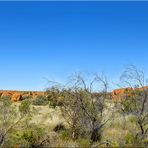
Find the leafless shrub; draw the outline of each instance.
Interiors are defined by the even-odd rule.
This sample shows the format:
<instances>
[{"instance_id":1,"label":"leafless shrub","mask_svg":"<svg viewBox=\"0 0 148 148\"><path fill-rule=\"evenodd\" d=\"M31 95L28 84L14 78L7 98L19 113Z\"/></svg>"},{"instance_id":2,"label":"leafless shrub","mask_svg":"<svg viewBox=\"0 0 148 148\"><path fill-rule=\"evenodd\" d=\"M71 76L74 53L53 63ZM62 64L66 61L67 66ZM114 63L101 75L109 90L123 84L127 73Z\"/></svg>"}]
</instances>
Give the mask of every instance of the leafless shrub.
<instances>
[{"instance_id":1,"label":"leafless shrub","mask_svg":"<svg viewBox=\"0 0 148 148\"><path fill-rule=\"evenodd\" d=\"M146 137L148 136L148 87L146 87L146 82L144 74L145 73L141 71L136 68L135 66L131 65L130 66L126 68L126 69L121 77L121 80L127 84L131 87L133 88L132 95L129 96L121 102L122 107L121 108L122 112L125 114L132 114L135 118L136 123L139 129L135 136L135 141L138 137L139 138L142 140Z\"/></svg>"},{"instance_id":2,"label":"leafless shrub","mask_svg":"<svg viewBox=\"0 0 148 148\"><path fill-rule=\"evenodd\" d=\"M71 138L75 139L79 137L82 137L87 136L92 142L97 141L101 139L103 129L106 124L108 120L109 119L104 119L103 110L104 112L105 106L105 101L108 97L108 95L107 91L108 85L106 77L104 75L101 77L97 75L95 75L91 81L89 82L88 82L79 74L72 77L70 87L63 87L60 91L61 96L62 100L62 104L61 109L63 116L68 124L70 128L71 136ZM102 89L98 91L94 91L97 86Z\"/></svg>"}]
</instances>

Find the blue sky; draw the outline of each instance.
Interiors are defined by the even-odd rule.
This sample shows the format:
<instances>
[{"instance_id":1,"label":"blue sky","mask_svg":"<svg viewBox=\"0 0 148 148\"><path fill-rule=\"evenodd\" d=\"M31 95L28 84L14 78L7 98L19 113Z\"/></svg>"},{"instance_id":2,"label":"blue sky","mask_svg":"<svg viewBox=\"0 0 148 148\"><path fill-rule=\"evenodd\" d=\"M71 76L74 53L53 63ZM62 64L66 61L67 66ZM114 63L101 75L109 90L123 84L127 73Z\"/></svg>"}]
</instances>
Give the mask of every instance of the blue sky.
<instances>
[{"instance_id":1,"label":"blue sky","mask_svg":"<svg viewBox=\"0 0 148 148\"><path fill-rule=\"evenodd\" d=\"M126 64L134 64L139 68L143 69L147 75L148 72L147 67L148 63L147 59L148 55L148 2L0 2L0 83L0 89L36 90L43 90L47 85L45 78L61 82L65 82L66 78L74 72L85 72L96 73L105 72L111 81L117 81Z\"/></svg>"}]
</instances>

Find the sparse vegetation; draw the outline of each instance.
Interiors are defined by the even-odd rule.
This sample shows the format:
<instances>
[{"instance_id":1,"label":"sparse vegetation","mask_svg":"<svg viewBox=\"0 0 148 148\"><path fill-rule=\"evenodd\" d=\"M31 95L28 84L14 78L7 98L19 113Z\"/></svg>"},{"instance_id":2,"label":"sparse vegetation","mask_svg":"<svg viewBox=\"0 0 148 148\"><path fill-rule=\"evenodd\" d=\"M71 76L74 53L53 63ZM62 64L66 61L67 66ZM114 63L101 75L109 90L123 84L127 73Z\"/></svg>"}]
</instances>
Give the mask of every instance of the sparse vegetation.
<instances>
[{"instance_id":1,"label":"sparse vegetation","mask_svg":"<svg viewBox=\"0 0 148 148\"><path fill-rule=\"evenodd\" d=\"M26 95L23 101L13 103L9 97L0 97L0 147L76 147L148 147L148 91L144 79L144 74L134 67L126 69L122 78L126 84L130 84L131 92L127 89L123 92L127 95L122 95L120 101L113 102L112 98L113 97L108 91L108 82L105 76L94 75L90 81L87 81L82 75L75 75L70 84L62 87L54 86L48 89L45 96L41 95L33 99Z\"/></svg>"}]
</instances>

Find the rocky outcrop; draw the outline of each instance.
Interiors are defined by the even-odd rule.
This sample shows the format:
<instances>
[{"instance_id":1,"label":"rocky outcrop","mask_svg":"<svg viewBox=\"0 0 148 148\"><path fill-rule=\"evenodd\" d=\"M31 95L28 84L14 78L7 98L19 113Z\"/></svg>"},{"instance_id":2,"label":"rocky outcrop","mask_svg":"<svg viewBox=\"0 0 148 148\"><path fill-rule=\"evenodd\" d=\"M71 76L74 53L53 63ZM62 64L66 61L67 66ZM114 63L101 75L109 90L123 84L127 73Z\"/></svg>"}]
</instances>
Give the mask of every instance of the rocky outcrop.
<instances>
[{"instance_id":1,"label":"rocky outcrop","mask_svg":"<svg viewBox=\"0 0 148 148\"><path fill-rule=\"evenodd\" d=\"M20 93L14 93L11 98L12 101L17 102L22 100L22 94Z\"/></svg>"},{"instance_id":2,"label":"rocky outcrop","mask_svg":"<svg viewBox=\"0 0 148 148\"><path fill-rule=\"evenodd\" d=\"M12 95L12 93L8 91L4 91L4 93L3 91L1 97L11 97Z\"/></svg>"},{"instance_id":3,"label":"rocky outcrop","mask_svg":"<svg viewBox=\"0 0 148 148\"><path fill-rule=\"evenodd\" d=\"M119 88L121 89L116 89L112 91L111 96L112 94L112 99L115 101L120 101L121 99L121 98L130 96L133 90L133 88Z\"/></svg>"},{"instance_id":4,"label":"rocky outcrop","mask_svg":"<svg viewBox=\"0 0 148 148\"><path fill-rule=\"evenodd\" d=\"M27 98L31 98L34 99L38 97L39 96L46 96L47 94L47 92L39 91L18 91L0 90L0 97L9 97L12 101L17 102ZM122 98L125 98L129 96L133 95L133 91L137 90L140 91L148 90L148 86L143 86L145 87L138 88L134 88L128 87L130 88L124 88L116 89L114 90L110 93L113 101L121 101ZM57 98L57 94L55 92L53 93L52 94L53 98ZM59 102L62 102L62 100L60 97ZM94 92L94 95L100 95L97 93L95 94Z\"/></svg>"},{"instance_id":5,"label":"rocky outcrop","mask_svg":"<svg viewBox=\"0 0 148 148\"><path fill-rule=\"evenodd\" d=\"M113 90L111 94L113 102L114 101L121 101L121 99L128 97L133 95L134 91L141 91L148 90L148 86L143 86L145 87L138 88L134 88L128 87L130 88L125 88L117 89Z\"/></svg>"},{"instance_id":6,"label":"rocky outcrop","mask_svg":"<svg viewBox=\"0 0 148 148\"><path fill-rule=\"evenodd\" d=\"M39 96L43 96L47 93L43 92L35 91L13 91L5 90L1 90L0 93L0 97L10 97L11 100L15 102L17 102L29 97L30 98L34 99Z\"/></svg>"}]
</instances>

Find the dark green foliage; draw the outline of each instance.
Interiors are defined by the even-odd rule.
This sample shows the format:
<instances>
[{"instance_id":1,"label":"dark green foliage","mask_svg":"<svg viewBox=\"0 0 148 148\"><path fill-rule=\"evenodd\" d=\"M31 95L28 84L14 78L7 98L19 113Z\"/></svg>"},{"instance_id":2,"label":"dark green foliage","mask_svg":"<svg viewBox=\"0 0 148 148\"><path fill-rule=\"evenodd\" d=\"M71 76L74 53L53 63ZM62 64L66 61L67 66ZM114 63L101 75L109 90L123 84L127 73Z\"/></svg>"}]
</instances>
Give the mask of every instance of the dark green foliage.
<instances>
[{"instance_id":1,"label":"dark green foliage","mask_svg":"<svg viewBox=\"0 0 148 148\"><path fill-rule=\"evenodd\" d=\"M66 130L61 131L61 136L59 137L63 140L70 140L71 138L71 131L68 129L64 129Z\"/></svg>"},{"instance_id":2,"label":"dark green foliage","mask_svg":"<svg viewBox=\"0 0 148 148\"><path fill-rule=\"evenodd\" d=\"M31 144L35 143L35 138L33 134L33 131L27 131L23 133L21 137L21 138L25 140L29 143Z\"/></svg>"},{"instance_id":3,"label":"dark green foliage","mask_svg":"<svg viewBox=\"0 0 148 148\"><path fill-rule=\"evenodd\" d=\"M27 100L25 99L31 100L33 98L30 96L22 96L22 100Z\"/></svg>"},{"instance_id":4,"label":"dark green foliage","mask_svg":"<svg viewBox=\"0 0 148 148\"><path fill-rule=\"evenodd\" d=\"M32 102L33 105L45 105L49 104L49 101L47 97L43 96L37 96Z\"/></svg>"},{"instance_id":5,"label":"dark green foliage","mask_svg":"<svg viewBox=\"0 0 148 148\"><path fill-rule=\"evenodd\" d=\"M9 96L2 96L4 97L0 97L0 99L5 100L11 100L11 97Z\"/></svg>"},{"instance_id":6,"label":"dark green foliage","mask_svg":"<svg viewBox=\"0 0 148 148\"><path fill-rule=\"evenodd\" d=\"M31 125L33 126L30 126L23 130L17 131L11 135L10 134L10 138L8 142L8 146L12 146L16 145L24 147L39 147L44 146L44 142L43 144L45 133L45 128L40 128L35 125Z\"/></svg>"},{"instance_id":7,"label":"dark green foliage","mask_svg":"<svg viewBox=\"0 0 148 148\"><path fill-rule=\"evenodd\" d=\"M56 92L51 92L54 90L51 91L49 92L48 90L48 94L49 95L45 96L40 95L42 96L37 96L32 102L33 105L48 105L49 103L49 107L56 108L54 107L59 106L63 104L58 100L58 97L61 95Z\"/></svg>"},{"instance_id":8,"label":"dark green foliage","mask_svg":"<svg viewBox=\"0 0 148 148\"><path fill-rule=\"evenodd\" d=\"M65 130L65 126L61 123L57 125L56 125L53 130L56 132L59 132Z\"/></svg>"},{"instance_id":9,"label":"dark green foliage","mask_svg":"<svg viewBox=\"0 0 148 148\"><path fill-rule=\"evenodd\" d=\"M127 134L125 138L126 144L133 144L135 139L135 136L134 135L129 133L130 134Z\"/></svg>"},{"instance_id":10,"label":"dark green foliage","mask_svg":"<svg viewBox=\"0 0 148 148\"><path fill-rule=\"evenodd\" d=\"M63 105L62 102L62 96L63 98L62 94L63 94L62 90L59 89L55 87L53 87L47 90L47 95L48 93L47 97L49 101L49 107L55 108L57 106L62 106Z\"/></svg>"},{"instance_id":11,"label":"dark green foliage","mask_svg":"<svg viewBox=\"0 0 148 148\"><path fill-rule=\"evenodd\" d=\"M30 109L31 101L28 99L24 100L23 100L20 105L19 108L19 110L22 116L26 115L30 113Z\"/></svg>"},{"instance_id":12,"label":"dark green foliage","mask_svg":"<svg viewBox=\"0 0 148 148\"><path fill-rule=\"evenodd\" d=\"M49 107L54 108L57 106L61 106L63 104L61 103L57 100L55 99L57 98L49 97L48 96L49 102Z\"/></svg>"}]
</instances>

